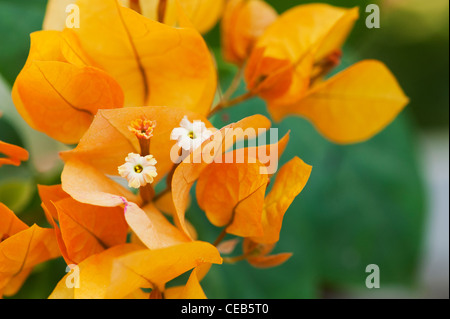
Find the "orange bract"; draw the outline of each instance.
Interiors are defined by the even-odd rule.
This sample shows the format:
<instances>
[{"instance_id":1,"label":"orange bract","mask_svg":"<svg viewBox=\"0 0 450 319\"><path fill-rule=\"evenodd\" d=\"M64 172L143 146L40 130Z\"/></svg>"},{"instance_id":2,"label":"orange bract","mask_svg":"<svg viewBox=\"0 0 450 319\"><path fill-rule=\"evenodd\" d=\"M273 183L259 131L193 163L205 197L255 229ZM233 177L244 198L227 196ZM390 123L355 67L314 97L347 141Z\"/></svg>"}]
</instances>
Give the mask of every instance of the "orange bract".
<instances>
[{"instance_id":1,"label":"orange bract","mask_svg":"<svg viewBox=\"0 0 450 319\"><path fill-rule=\"evenodd\" d=\"M258 162L253 162L248 158L245 163L233 164L213 163L203 170L198 180L196 192L199 206L204 209L209 220L216 226L221 227L225 226L228 233L243 237L250 237L253 242L264 244L273 244L278 242L284 215L291 203L302 190L308 181L312 168L296 156L281 168L277 174L273 187L269 194L265 197L266 189L269 180L267 174L261 172L263 165Z\"/></svg>"},{"instance_id":2,"label":"orange bract","mask_svg":"<svg viewBox=\"0 0 450 319\"><path fill-rule=\"evenodd\" d=\"M125 217L128 224L133 231L138 237L142 243L150 249L156 249L163 248L191 241L189 238L167 220L152 204L148 205L142 209L133 203L126 203L125 208Z\"/></svg>"},{"instance_id":3,"label":"orange bract","mask_svg":"<svg viewBox=\"0 0 450 319\"><path fill-rule=\"evenodd\" d=\"M198 276L198 268L194 268L192 271L190 276L185 286L179 286L166 289L164 294L165 298L170 299L205 299L207 298L200 284Z\"/></svg>"},{"instance_id":4,"label":"orange bract","mask_svg":"<svg viewBox=\"0 0 450 319\"><path fill-rule=\"evenodd\" d=\"M262 97L267 101L268 109L274 120L278 121L291 114L303 116L310 120L324 136L336 143L351 143L360 142L370 138L390 123L407 104L408 100L392 74L383 63L375 61L363 61L323 82L323 77L340 62L341 48L358 17L358 8L349 9L335 7L324 4L309 4L298 6L287 11L268 27L256 43L245 70L245 77L249 91Z\"/></svg>"},{"instance_id":5,"label":"orange bract","mask_svg":"<svg viewBox=\"0 0 450 319\"><path fill-rule=\"evenodd\" d=\"M254 242L250 239L246 238L243 243L243 251L245 256L248 262L253 266L259 268L264 268L275 267L280 265L289 259L292 255L292 253L281 253L273 255L268 255L274 248L276 244L259 244Z\"/></svg>"},{"instance_id":6,"label":"orange bract","mask_svg":"<svg viewBox=\"0 0 450 319\"><path fill-rule=\"evenodd\" d=\"M275 119L280 119L287 114L296 114L304 116L312 121L316 127L324 136L337 143L353 143L367 140L380 131L388 124L394 120L408 102L409 100L404 94L396 79L383 63L373 60L367 60L355 64L328 80L312 88L303 99L296 103L283 106L272 105L268 107Z\"/></svg>"},{"instance_id":7,"label":"orange bract","mask_svg":"<svg viewBox=\"0 0 450 319\"><path fill-rule=\"evenodd\" d=\"M251 240L258 243L269 244L276 243L279 239L279 235L281 228L284 215L287 210L295 198L304 188L311 174L312 167L306 164L301 159L295 157L280 168L277 174L272 188L268 195L265 197L262 216L263 235L252 237Z\"/></svg>"},{"instance_id":8,"label":"orange bract","mask_svg":"<svg viewBox=\"0 0 450 319\"><path fill-rule=\"evenodd\" d=\"M124 98L122 90L116 81L102 70L94 67L83 65L80 61L79 48L74 43L67 44L71 33L61 33L54 31L32 33L30 53L27 62L14 83L12 94L16 108L29 125L64 143L77 143L89 126L98 109L103 108L115 108L122 107Z\"/></svg>"},{"instance_id":9,"label":"orange bract","mask_svg":"<svg viewBox=\"0 0 450 319\"><path fill-rule=\"evenodd\" d=\"M108 249L98 254L92 255L77 265L78 268L72 273L70 272L63 277L57 285L49 297L49 299L96 299L105 298L106 290L111 281L111 272L115 259L128 254L132 252L141 250L143 247L139 245L129 244L123 244ZM73 286L67 285L70 279ZM74 284L79 283L79 288Z\"/></svg>"},{"instance_id":10,"label":"orange bract","mask_svg":"<svg viewBox=\"0 0 450 319\"><path fill-rule=\"evenodd\" d=\"M200 33L205 33L211 29L214 26L221 15L225 0L167 0L165 6L165 10L161 12L163 16L159 17L159 12L160 0L139 0L140 7L143 15L153 20L158 21L163 18L159 21L171 26L175 26L179 23L177 15L177 1L186 17Z\"/></svg>"},{"instance_id":11,"label":"orange bract","mask_svg":"<svg viewBox=\"0 0 450 319\"><path fill-rule=\"evenodd\" d=\"M107 290L106 296L109 298L120 298L141 287L153 288L163 292L165 288L166 283L191 269L206 263L222 264L222 259L219 253L215 247L210 244L205 242L196 241L154 250L141 250L127 255L117 259L114 263L111 275L111 283Z\"/></svg>"},{"instance_id":12,"label":"orange bract","mask_svg":"<svg viewBox=\"0 0 450 319\"><path fill-rule=\"evenodd\" d=\"M165 1L164 10L160 9L160 0L118 0L118 4L132 9L150 19L157 21L163 18L159 21L171 26L176 26L178 22L177 15L177 1L187 18L200 33L206 33L214 26L221 15L225 0L169 0ZM77 0L49 0L43 25L43 30L61 30L65 28L68 15L66 11L67 6L71 4L76 4Z\"/></svg>"},{"instance_id":13,"label":"orange bract","mask_svg":"<svg viewBox=\"0 0 450 319\"><path fill-rule=\"evenodd\" d=\"M125 243L128 230L128 226L123 215L123 210L119 208L102 207L83 204L72 199L69 195L64 193L60 185L54 186L39 186L39 191L48 220L53 225L60 249L63 256L68 264L77 264L92 255L100 252L110 247Z\"/></svg>"},{"instance_id":14,"label":"orange bract","mask_svg":"<svg viewBox=\"0 0 450 319\"><path fill-rule=\"evenodd\" d=\"M28 152L24 149L18 146L6 143L2 141L0 141L0 167L3 165L10 165L19 166L22 161L24 161L28 160L29 156Z\"/></svg>"},{"instance_id":15,"label":"orange bract","mask_svg":"<svg viewBox=\"0 0 450 319\"><path fill-rule=\"evenodd\" d=\"M152 288L164 293L165 283L191 269L206 263L216 263L220 264L222 260L216 248L206 242L191 242L161 249L149 250L133 244L127 244L116 246L86 259L78 265L80 276L79 288L68 288L66 282L72 274L68 274L61 280L52 293L50 298L59 299L86 299L139 297L144 298L143 294L139 293L140 288ZM194 286L195 292L198 296L198 290ZM146 299L150 296L146 294Z\"/></svg>"},{"instance_id":16,"label":"orange bract","mask_svg":"<svg viewBox=\"0 0 450 319\"><path fill-rule=\"evenodd\" d=\"M222 36L222 49L225 60L238 65L242 65L249 56L255 42L263 33L267 27L277 19L278 15L272 7L262 0L229 0L225 8L221 26Z\"/></svg>"},{"instance_id":17,"label":"orange bract","mask_svg":"<svg viewBox=\"0 0 450 319\"><path fill-rule=\"evenodd\" d=\"M0 297L4 295L13 295L18 291L28 276L34 266L51 259L58 257L60 254L54 233L52 229L45 229L35 225L29 227L18 219L13 212L0 202Z\"/></svg>"},{"instance_id":18,"label":"orange bract","mask_svg":"<svg viewBox=\"0 0 450 319\"><path fill-rule=\"evenodd\" d=\"M264 168L264 165L256 161L253 163L213 163L204 169L198 180L196 191L198 204L205 212L211 223L218 227L226 227L227 232L233 234L244 237L263 235L261 220L265 192L268 181L267 175L259 171Z\"/></svg>"},{"instance_id":19,"label":"orange bract","mask_svg":"<svg viewBox=\"0 0 450 319\"><path fill-rule=\"evenodd\" d=\"M189 28L177 28L165 25L149 19L130 9L120 6L116 0L79 0L77 3L80 9L80 28L74 30L84 51L90 56L94 64L108 73L119 83L125 94L125 106L161 105L182 108L204 114L208 112L215 94L216 84L216 73L210 53L202 37L196 30Z\"/></svg>"}]
</instances>

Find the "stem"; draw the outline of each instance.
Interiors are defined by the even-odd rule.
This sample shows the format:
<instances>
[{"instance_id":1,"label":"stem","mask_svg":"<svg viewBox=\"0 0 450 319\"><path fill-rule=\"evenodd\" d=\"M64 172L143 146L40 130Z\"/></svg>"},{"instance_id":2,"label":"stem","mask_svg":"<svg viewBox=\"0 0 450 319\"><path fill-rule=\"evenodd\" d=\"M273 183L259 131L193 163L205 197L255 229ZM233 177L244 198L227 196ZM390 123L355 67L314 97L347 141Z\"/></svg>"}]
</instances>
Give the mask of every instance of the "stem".
<instances>
[{"instance_id":1,"label":"stem","mask_svg":"<svg viewBox=\"0 0 450 319\"><path fill-rule=\"evenodd\" d=\"M235 93L238 88L242 78L244 70L244 66L241 66L236 73L229 87L222 97L221 98L219 103L211 110L210 115L211 116L216 113L222 109L231 102L230 100L231 96Z\"/></svg>"},{"instance_id":2,"label":"stem","mask_svg":"<svg viewBox=\"0 0 450 319\"><path fill-rule=\"evenodd\" d=\"M222 102L224 101L228 101L238 88L241 81L242 75L243 77L244 68L242 67L240 68L239 68L234 77L229 87L222 97Z\"/></svg>"},{"instance_id":3,"label":"stem","mask_svg":"<svg viewBox=\"0 0 450 319\"><path fill-rule=\"evenodd\" d=\"M143 201L143 206L151 202L154 195L154 191L150 184L148 184L140 188L140 195Z\"/></svg>"},{"instance_id":4,"label":"stem","mask_svg":"<svg viewBox=\"0 0 450 319\"><path fill-rule=\"evenodd\" d=\"M164 23L165 13L166 15L167 0L159 0L158 9L157 8L158 12L157 10L158 16L158 22L163 23Z\"/></svg>"},{"instance_id":5,"label":"stem","mask_svg":"<svg viewBox=\"0 0 450 319\"><path fill-rule=\"evenodd\" d=\"M242 255L234 257L223 257L223 261L224 263L228 263L232 264L246 259L248 256L248 254L242 254Z\"/></svg>"},{"instance_id":6,"label":"stem","mask_svg":"<svg viewBox=\"0 0 450 319\"><path fill-rule=\"evenodd\" d=\"M130 8L134 10L139 13L142 13L141 8L139 1L140 0L131 0L130 3Z\"/></svg>"},{"instance_id":7,"label":"stem","mask_svg":"<svg viewBox=\"0 0 450 319\"><path fill-rule=\"evenodd\" d=\"M140 138L139 137L140 151L141 149L140 155L144 157L148 155L150 155L150 139Z\"/></svg>"},{"instance_id":8,"label":"stem","mask_svg":"<svg viewBox=\"0 0 450 319\"><path fill-rule=\"evenodd\" d=\"M217 104L212 110L209 115L209 117L215 114L223 109L228 108L252 98L256 96L256 94L252 92L246 92L246 93L228 101L222 101Z\"/></svg>"},{"instance_id":9,"label":"stem","mask_svg":"<svg viewBox=\"0 0 450 319\"><path fill-rule=\"evenodd\" d=\"M227 227L225 227L216 239L213 244L216 248L221 241L222 243L222 241L225 237L227 233L226 230Z\"/></svg>"}]
</instances>

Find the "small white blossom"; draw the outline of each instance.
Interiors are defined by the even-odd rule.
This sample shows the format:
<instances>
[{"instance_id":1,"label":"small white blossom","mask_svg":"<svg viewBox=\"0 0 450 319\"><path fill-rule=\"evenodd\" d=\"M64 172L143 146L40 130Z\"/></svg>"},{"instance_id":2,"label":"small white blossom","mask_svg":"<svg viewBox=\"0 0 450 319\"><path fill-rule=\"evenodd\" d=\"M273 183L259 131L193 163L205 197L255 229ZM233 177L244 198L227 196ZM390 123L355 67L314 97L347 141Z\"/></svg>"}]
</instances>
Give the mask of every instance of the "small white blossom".
<instances>
[{"instance_id":1,"label":"small white blossom","mask_svg":"<svg viewBox=\"0 0 450 319\"><path fill-rule=\"evenodd\" d=\"M180 127L174 128L171 133L170 140L176 140L178 145L182 148L187 151L193 151L198 147L214 133L211 130L207 129L205 125L202 121L194 121L192 124L188 119L186 115L180 122Z\"/></svg>"},{"instance_id":2,"label":"small white blossom","mask_svg":"<svg viewBox=\"0 0 450 319\"><path fill-rule=\"evenodd\" d=\"M144 156L134 153L129 153L125 160L127 162L119 167L118 166L118 171L121 176L127 179L129 187L135 188L139 188L149 183L152 183L157 175L156 167L155 166L157 163L156 159L151 155Z\"/></svg>"}]
</instances>

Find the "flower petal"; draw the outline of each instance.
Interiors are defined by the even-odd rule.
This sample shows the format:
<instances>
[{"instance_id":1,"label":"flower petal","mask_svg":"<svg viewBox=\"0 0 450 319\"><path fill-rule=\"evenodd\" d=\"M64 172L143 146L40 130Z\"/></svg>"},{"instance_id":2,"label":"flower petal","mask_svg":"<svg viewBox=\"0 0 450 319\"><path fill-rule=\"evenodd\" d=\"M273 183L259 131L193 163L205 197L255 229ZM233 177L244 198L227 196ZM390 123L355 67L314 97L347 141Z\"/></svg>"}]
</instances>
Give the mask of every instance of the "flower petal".
<instances>
[{"instance_id":1,"label":"flower petal","mask_svg":"<svg viewBox=\"0 0 450 319\"><path fill-rule=\"evenodd\" d=\"M278 254L265 256L261 256L253 257L247 259L250 264L255 267L260 268L269 268L278 266L287 261L292 255L292 253L282 253Z\"/></svg>"},{"instance_id":2,"label":"flower petal","mask_svg":"<svg viewBox=\"0 0 450 319\"><path fill-rule=\"evenodd\" d=\"M143 250L131 253L116 260L111 275L111 283L108 288L108 292L106 296L109 298L121 298L140 287L149 287L156 288L163 292L166 283L189 270L198 266L204 263L209 263L222 264L222 259L219 253L215 247L208 243L196 241L177 245L161 249L151 250Z\"/></svg>"},{"instance_id":3,"label":"flower petal","mask_svg":"<svg viewBox=\"0 0 450 319\"><path fill-rule=\"evenodd\" d=\"M163 105L182 108L189 110L195 110L199 113L206 114L209 110L215 95L217 81L216 74L212 58L206 44L201 36L196 30L188 28L175 28L150 20L130 9L120 6L116 0L79 0L77 3L80 8L80 28L74 29L79 38L81 45L97 66L109 73L116 79L125 92L125 106ZM150 43L158 43L158 45L147 45Z\"/></svg>"},{"instance_id":4,"label":"flower petal","mask_svg":"<svg viewBox=\"0 0 450 319\"><path fill-rule=\"evenodd\" d=\"M111 270L115 259L119 257L135 251L141 250L142 246L130 244L124 244L122 245L115 246L100 253L89 257L76 266L78 266L77 274L70 272L63 277L57 285L48 299L103 299L106 295L106 290L111 280ZM67 282L76 279L78 273L79 277L79 288L70 288L67 286Z\"/></svg>"},{"instance_id":5,"label":"flower petal","mask_svg":"<svg viewBox=\"0 0 450 319\"><path fill-rule=\"evenodd\" d=\"M16 105L22 113L26 113L25 118L33 119L29 124L34 128L47 134L51 137L65 143L77 143L92 122L93 117L99 108L117 108L123 106L123 94L121 88L111 77L101 70L91 67L80 67L59 61L35 61L23 70L17 78L15 84L15 101L20 100Z\"/></svg>"},{"instance_id":6,"label":"flower petal","mask_svg":"<svg viewBox=\"0 0 450 319\"><path fill-rule=\"evenodd\" d=\"M164 294L167 299L205 299L207 298L200 284L199 279L197 273L198 268L194 268L185 286L180 286L167 289Z\"/></svg>"},{"instance_id":7,"label":"flower petal","mask_svg":"<svg viewBox=\"0 0 450 319\"><path fill-rule=\"evenodd\" d=\"M139 238L143 244L144 244L150 249L156 249L163 248L190 241L190 239L174 226L152 205L148 205L142 209L133 203L126 203L125 210L125 218L128 224L133 231Z\"/></svg>"},{"instance_id":8,"label":"flower petal","mask_svg":"<svg viewBox=\"0 0 450 319\"><path fill-rule=\"evenodd\" d=\"M8 238L0 243L0 296L2 295L2 291L8 286L11 281L18 276L21 276L23 271L29 273L29 269L41 263L59 256L60 255L53 229L45 229L33 224L31 227L21 231ZM24 278L19 281L23 282Z\"/></svg>"},{"instance_id":9,"label":"flower petal","mask_svg":"<svg viewBox=\"0 0 450 319\"><path fill-rule=\"evenodd\" d=\"M257 237L252 237L251 240L256 243L271 244L276 243L279 239L279 235L282 225L283 218L285 213L295 198L304 188L309 178L312 167L306 164L300 159L295 157L284 165L278 172L272 189L265 199L263 215L262 216L262 223L265 235Z\"/></svg>"},{"instance_id":10,"label":"flower petal","mask_svg":"<svg viewBox=\"0 0 450 319\"><path fill-rule=\"evenodd\" d=\"M298 102L287 106L279 107L275 105L269 106L270 111L276 121L289 114L296 114L304 116L309 119L324 136L334 142L343 144L360 142L369 139L391 123L409 101L393 75L383 63L373 60L365 60L352 66L326 81L313 88L304 99Z\"/></svg>"},{"instance_id":11,"label":"flower petal","mask_svg":"<svg viewBox=\"0 0 450 319\"><path fill-rule=\"evenodd\" d=\"M55 30L62 31L66 26L66 22L67 16L66 9L68 5L75 4L77 0L49 0L47 4L46 13L44 19L43 26L43 30Z\"/></svg>"},{"instance_id":12,"label":"flower petal","mask_svg":"<svg viewBox=\"0 0 450 319\"><path fill-rule=\"evenodd\" d=\"M28 226L19 219L7 206L0 202L0 242L11 236L15 235L15 234L28 228Z\"/></svg>"},{"instance_id":13,"label":"flower petal","mask_svg":"<svg viewBox=\"0 0 450 319\"><path fill-rule=\"evenodd\" d=\"M264 165L255 161L252 163L212 163L205 168L199 177L197 184L196 192L198 204L205 212L210 222L218 227L227 226L227 232L239 236L246 237L262 235L261 217L263 208L265 192L268 181L267 174L261 174L260 170Z\"/></svg>"},{"instance_id":14,"label":"flower petal","mask_svg":"<svg viewBox=\"0 0 450 319\"><path fill-rule=\"evenodd\" d=\"M338 48L346 38L358 15L357 8L351 9L335 7L327 4L307 4L297 6L283 13L275 22L270 25L256 43L254 51L263 50L262 57L252 53L246 72L246 80L248 84L252 82L248 74L252 73L257 80L261 75L272 79L274 83L267 83L265 91L261 96L270 102L277 103L278 106L292 103L299 100L306 92L310 84L310 80L315 62L319 61L332 50ZM251 70L256 64L260 64L259 71ZM282 67L275 65L282 63L286 65ZM268 90L269 85L275 89ZM291 82L286 82L289 76ZM280 87L286 88L281 92Z\"/></svg>"},{"instance_id":15,"label":"flower petal","mask_svg":"<svg viewBox=\"0 0 450 319\"><path fill-rule=\"evenodd\" d=\"M126 243L128 226L123 215L123 210L118 207L102 207L89 205L80 203L71 198L67 198L56 202L55 201L54 205L58 213L58 222L65 248L66 256L64 256L66 260L70 260L77 264L90 256L100 252L110 247Z\"/></svg>"},{"instance_id":16,"label":"flower petal","mask_svg":"<svg viewBox=\"0 0 450 319\"><path fill-rule=\"evenodd\" d=\"M0 167L3 165L10 165L19 166L22 160L23 161L27 161L29 157L29 152L24 149L18 146L6 143L2 141L0 141L0 156ZM3 157L4 154L7 157Z\"/></svg>"},{"instance_id":17,"label":"flower petal","mask_svg":"<svg viewBox=\"0 0 450 319\"><path fill-rule=\"evenodd\" d=\"M176 3L178 2L183 10L185 15L190 21L198 32L205 33L211 29L216 23L220 17L224 3L224 0L168 0L164 19L164 23L171 26L176 26L177 18ZM140 3L143 15L153 20L157 21L158 19L157 12L159 0L140 0Z\"/></svg>"},{"instance_id":18,"label":"flower petal","mask_svg":"<svg viewBox=\"0 0 450 319\"><path fill-rule=\"evenodd\" d=\"M277 19L278 15L276 11L271 6L265 2L260 0L229 0L225 8L221 26L222 36L222 47L224 58L229 62L241 65L250 54L252 48L259 36L263 34L264 30Z\"/></svg>"}]
</instances>

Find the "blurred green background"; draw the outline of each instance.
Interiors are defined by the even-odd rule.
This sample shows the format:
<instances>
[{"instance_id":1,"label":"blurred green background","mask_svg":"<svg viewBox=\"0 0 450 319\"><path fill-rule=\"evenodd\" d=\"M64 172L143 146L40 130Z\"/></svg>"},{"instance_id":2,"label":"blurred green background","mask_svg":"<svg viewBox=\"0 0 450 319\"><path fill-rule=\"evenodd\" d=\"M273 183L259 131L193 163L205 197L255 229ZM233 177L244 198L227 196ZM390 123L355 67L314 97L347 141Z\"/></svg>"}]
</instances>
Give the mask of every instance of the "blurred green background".
<instances>
[{"instance_id":1,"label":"blurred green background","mask_svg":"<svg viewBox=\"0 0 450 319\"><path fill-rule=\"evenodd\" d=\"M423 1L419 0L341 0L323 2L346 7L359 6L361 16L344 48L344 56L339 71L362 59L380 59L391 69L411 101L403 113L386 129L368 142L346 146L333 145L319 135L307 120L293 117L273 125L280 129L280 137L291 129L291 139L281 164L297 155L314 168L307 186L286 213L280 241L274 252L293 252L294 256L282 266L271 269L256 269L244 262L233 265L214 266L202 284L209 298L305 298L364 297L448 297L448 275L440 280L447 288L446 292L423 284L423 268L429 257L429 236L434 196L429 196L428 170L422 140L444 140L436 144L448 158L449 77L448 73L449 41L448 0ZM28 224L46 225L44 216L37 193L36 184L57 184L61 167L57 154L64 146L29 128L15 112L10 96L10 89L28 54L29 33L40 29L45 11L46 0L0 0L0 111L4 111L0 123L0 140L24 146L31 151L31 160L20 167L0 167L0 201L5 203ZM61 258L37 267L15 298L46 298L64 273L65 265ZM218 114L213 121L217 127L255 113L267 114L263 101L257 99L246 102L243 106ZM222 61L220 51L220 30L217 26L205 36L218 61L222 88L226 89L236 71L235 67ZM211 227L195 202L186 215L196 225L201 239L213 241L220 230ZM381 29L368 29L365 25L365 6L371 3L379 4L381 12ZM366 267L370 264L378 264L381 274L381 288L369 290L365 287ZM267 0L280 13L296 5L312 1ZM448 269L448 225L443 231L446 238L447 257L438 265ZM448 174L448 164L439 172ZM448 175L446 185L448 191Z\"/></svg>"}]
</instances>

